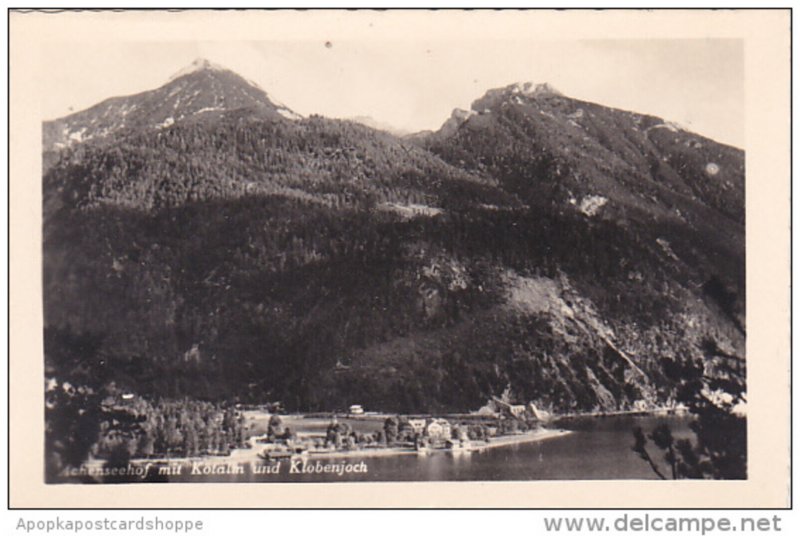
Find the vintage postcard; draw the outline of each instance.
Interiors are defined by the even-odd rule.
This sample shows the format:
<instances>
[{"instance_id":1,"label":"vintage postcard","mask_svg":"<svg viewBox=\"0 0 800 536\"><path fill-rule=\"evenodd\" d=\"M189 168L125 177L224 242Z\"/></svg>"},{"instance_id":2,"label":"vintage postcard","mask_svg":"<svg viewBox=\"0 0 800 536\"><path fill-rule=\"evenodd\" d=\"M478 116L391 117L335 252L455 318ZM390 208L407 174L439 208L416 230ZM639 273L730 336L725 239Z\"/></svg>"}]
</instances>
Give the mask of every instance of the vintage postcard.
<instances>
[{"instance_id":1,"label":"vintage postcard","mask_svg":"<svg viewBox=\"0 0 800 536\"><path fill-rule=\"evenodd\" d=\"M789 11L296 11L13 11L10 24L11 298L10 394L11 505L75 507L399 507L785 507L789 500L790 369L789 276Z\"/></svg>"}]
</instances>

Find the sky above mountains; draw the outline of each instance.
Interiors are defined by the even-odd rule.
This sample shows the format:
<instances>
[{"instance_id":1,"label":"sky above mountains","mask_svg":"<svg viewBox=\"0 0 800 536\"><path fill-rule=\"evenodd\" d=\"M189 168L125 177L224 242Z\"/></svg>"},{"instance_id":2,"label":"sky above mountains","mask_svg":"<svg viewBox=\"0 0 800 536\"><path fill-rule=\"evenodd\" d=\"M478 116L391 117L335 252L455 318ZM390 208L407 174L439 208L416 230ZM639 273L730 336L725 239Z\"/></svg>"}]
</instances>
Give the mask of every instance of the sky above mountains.
<instances>
[{"instance_id":1,"label":"sky above mountains","mask_svg":"<svg viewBox=\"0 0 800 536\"><path fill-rule=\"evenodd\" d=\"M567 96L623 109L660 116L713 139L739 147L744 147L744 51L741 41L716 39L541 41L532 36L528 39L487 40L463 37L445 40L433 37L412 40L388 39L339 39L221 42L116 42L99 47L93 42L60 43L44 50L41 73L42 85L59 88L42 101L43 119L54 119L86 108L109 97L132 94L161 86L174 74L200 56L230 69L262 86L273 99L302 114L344 118L366 115L404 131L437 130L456 107L468 109L471 102L484 94L486 90L519 81L548 82Z\"/></svg>"}]
</instances>

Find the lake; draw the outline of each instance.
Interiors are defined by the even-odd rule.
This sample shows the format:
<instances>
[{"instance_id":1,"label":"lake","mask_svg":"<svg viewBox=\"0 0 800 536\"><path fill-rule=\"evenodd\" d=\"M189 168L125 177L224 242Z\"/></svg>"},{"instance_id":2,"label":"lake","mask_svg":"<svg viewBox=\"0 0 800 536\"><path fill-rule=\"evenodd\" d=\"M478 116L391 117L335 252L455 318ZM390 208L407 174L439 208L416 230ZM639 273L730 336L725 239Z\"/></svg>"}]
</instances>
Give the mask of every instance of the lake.
<instances>
[{"instance_id":1,"label":"lake","mask_svg":"<svg viewBox=\"0 0 800 536\"><path fill-rule=\"evenodd\" d=\"M690 418L671 416L611 416L574 418L560 421L557 426L572 433L534 442L517 444L469 453L436 452L426 455L413 454L378 457L326 458L322 456L306 458L306 462L314 472L302 473L302 461L284 459L279 462L250 461L238 462L222 458L174 466L172 474L160 474L153 479L155 469L151 468L149 480L179 482L293 482L368 481L460 481L528 480L657 479L648 465L631 450L633 443L632 428L640 425L647 433L660 423L668 423L677 438L692 436L689 426ZM663 453L650 443L649 454L668 471L663 462Z\"/></svg>"}]
</instances>

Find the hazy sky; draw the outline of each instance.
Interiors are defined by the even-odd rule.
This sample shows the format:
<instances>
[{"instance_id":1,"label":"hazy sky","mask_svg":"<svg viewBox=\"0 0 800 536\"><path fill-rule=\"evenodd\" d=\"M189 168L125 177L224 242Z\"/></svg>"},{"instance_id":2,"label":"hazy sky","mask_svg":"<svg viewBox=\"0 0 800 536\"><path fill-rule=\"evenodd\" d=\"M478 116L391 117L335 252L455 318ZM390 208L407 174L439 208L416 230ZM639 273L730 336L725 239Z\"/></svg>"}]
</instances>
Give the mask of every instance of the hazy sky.
<instances>
[{"instance_id":1,"label":"hazy sky","mask_svg":"<svg viewBox=\"0 0 800 536\"><path fill-rule=\"evenodd\" d=\"M258 83L274 99L304 115L315 113L331 117L368 116L407 131L438 128L455 107L466 108L488 89L519 81L548 82L568 96L628 110L658 115L716 140L742 147L744 143L744 62L742 41L716 39L539 41L532 37L528 40L445 39L389 40L326 40L221 42L105 43L101 47L94 42L61 43L46 50L41 82L52 89L42 104L44 117L50 119L89 107L107 97L135 93L162 85L174 73L200 56L229 68Z\"/></svg>"}]
</instances>

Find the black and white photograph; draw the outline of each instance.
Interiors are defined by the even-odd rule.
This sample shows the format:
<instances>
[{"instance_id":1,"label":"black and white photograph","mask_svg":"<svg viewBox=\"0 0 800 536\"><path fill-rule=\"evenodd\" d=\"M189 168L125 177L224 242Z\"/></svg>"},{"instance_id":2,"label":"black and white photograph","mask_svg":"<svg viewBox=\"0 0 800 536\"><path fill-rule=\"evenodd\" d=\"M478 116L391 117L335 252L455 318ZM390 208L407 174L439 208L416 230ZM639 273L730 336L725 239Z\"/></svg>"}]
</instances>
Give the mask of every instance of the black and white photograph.
<instances>
[{"instance_id":1,"label":"black and white photograph","mask_svg":"<svg viewBox=\"0 0 800 536\"><path fill-rule=\"evenodd\" d=\"M751 477L748 372L757 356L748 350L747 195L746 57L744 38L590 38L563 33L557 38L436 34L437 21L463 12L416 12L424 22L413 39L399 39L405 20L393 13L332 12L311 15L359 27L350 36L334 31L293 39L274 34L219 40L197 32L196 38L42 41L38 58L40 156L41 356L42 484L149 487L177 483L322 483L747 480ZM187 20L199 13L139 13L136 19ZM107 27L128 14L119 11L98 17ZM286 12L253 12L267 23Z\"/></svg>"}]
</instances>

